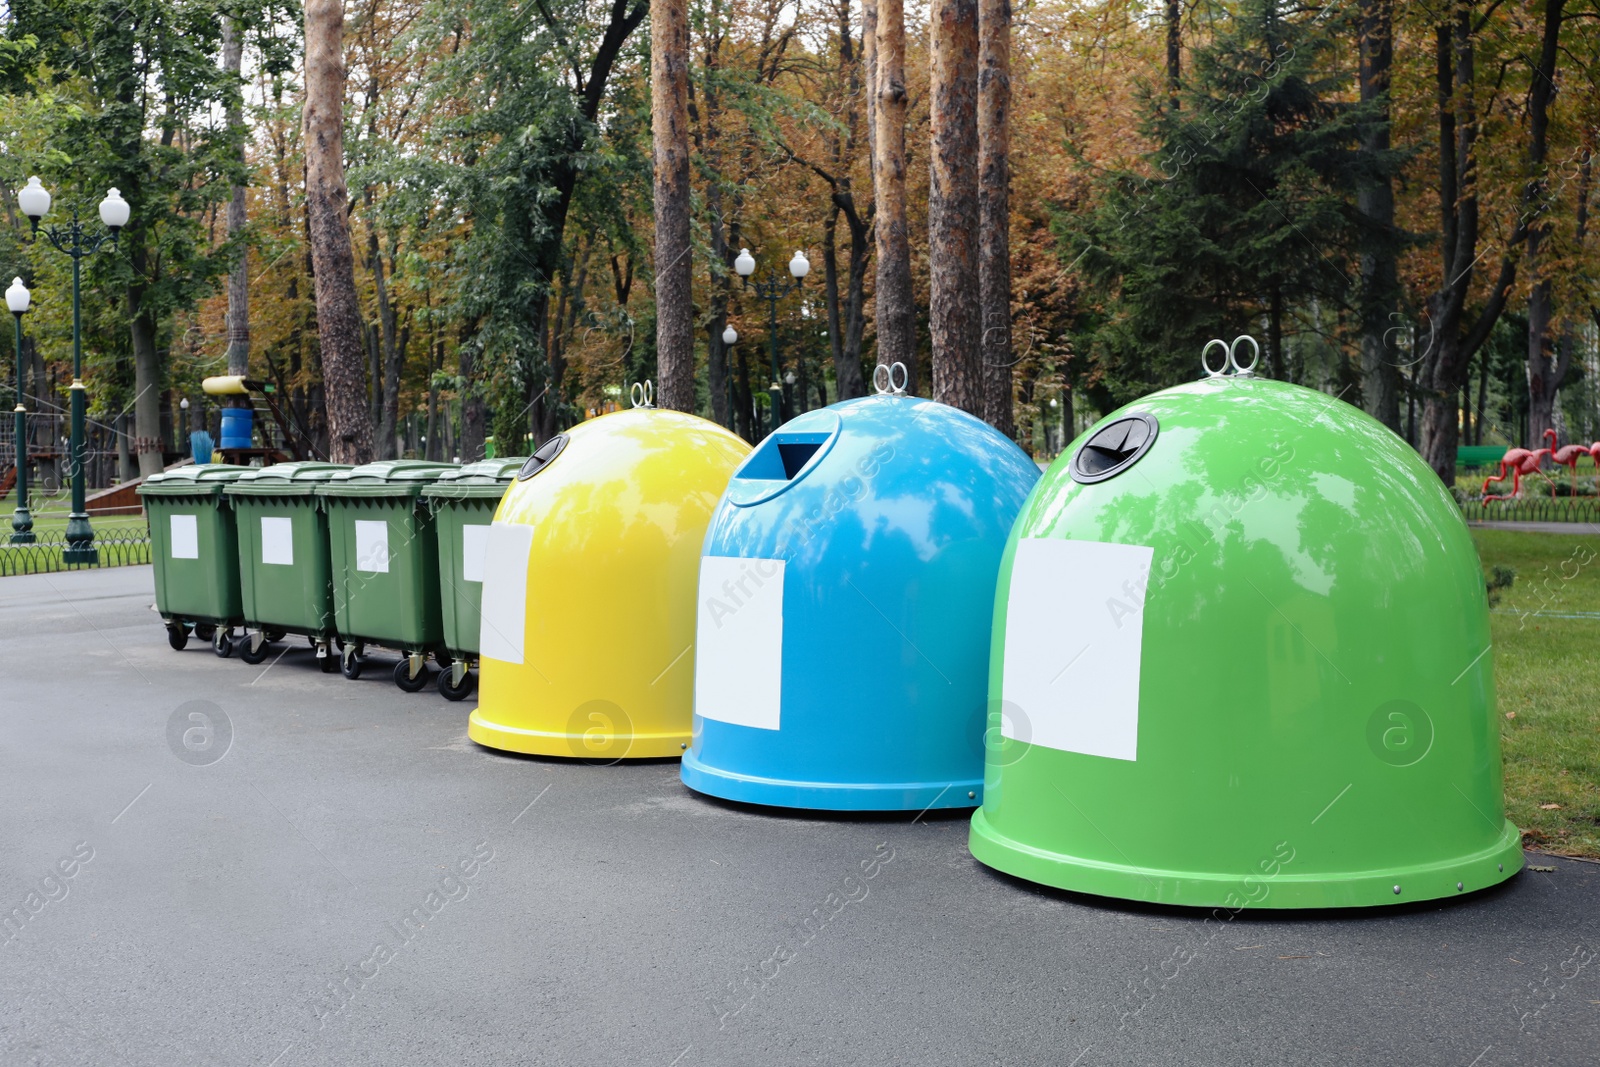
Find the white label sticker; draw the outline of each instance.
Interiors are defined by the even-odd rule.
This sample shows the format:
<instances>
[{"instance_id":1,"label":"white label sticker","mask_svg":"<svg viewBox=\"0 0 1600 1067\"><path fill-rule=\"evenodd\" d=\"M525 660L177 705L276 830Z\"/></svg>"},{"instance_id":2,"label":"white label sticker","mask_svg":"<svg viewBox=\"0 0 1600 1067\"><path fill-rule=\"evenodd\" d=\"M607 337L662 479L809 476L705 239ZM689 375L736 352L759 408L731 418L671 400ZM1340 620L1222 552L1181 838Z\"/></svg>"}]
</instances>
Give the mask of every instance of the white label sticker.
<instances>
[{"instance_id":1,"label":"white label sticker","mask_svg":"<svg viewBox=\"0 0 1600 1067\"><path fill-rule=\"evenodd\" d=\"M462 577L464 581L481 583L484 579L486 551L490 526L486 524L467 524L462 526Z\"/></svg>"},{"instance_id":2,"label":"white label sticker","mask_svg":"<svg viewBox=\"0 0 1600 1067\"><path fill-rule=\"evenodd\" d=\"M170 557L174 559L199 559L197 519L196 514L175 514L170 516Z\"/></svg>"},{"instance_id":3,"label":"white label sticker","mask_svg":"<svg viewBox=\"0 0 1600 1067\"><path fill-rule=\"evenodd\" d=\"M388 573L390 559L387 520L355 520L356 571L370 573Z\"/></svg>"},{"instance_id":4,"label":"white label sticker","mask_svg":"<svg viewBox=\"0 0 1600 1067\"><path fill-rule=\"evenodd\" d=\"M1136 760L1143 620L1153 547L1071 540L1025 538L1019 541L1012 566L1007 605L1001 697L1011 708L1001 719L1004 737L1060 750L1131 761Z\"/></svg>"},{"instance_id":5,"label":"white label sticker","mask_svg":"<svg viewBox=\"0 0 1600 1067\"><path fill-rule=\"evenodd\" d=\"M534 528L524 524L503 524L497 522L488 527L483 560L483 573L494 575L495 581L483 583L481 613L480 656L515 664L525 663L526 604L529 556Z\"/></svg>"},{"instance_id":6,"label":"white label sticker","mask_svg":"<svg viewBox=\"0 0 1600 1067\"><path fill-rule=\"evenodd\" d=\"M772 731L780 728L782 677L784 560L706 556L701 562L697 619L694 711L706 719Z\"/></svg>"},{"instance_id":7,"label":"white label sticker","mask_svg":"<svg viewBox=\"0 0 1600 1067\"><path fill-rule=\"evenodd\" d=\"M288 517L262 517L260 521L261 531L261 555L263 564L282 565L293 565L294 560L293 545L293 520Z\"/></svg>"}]
</instances>

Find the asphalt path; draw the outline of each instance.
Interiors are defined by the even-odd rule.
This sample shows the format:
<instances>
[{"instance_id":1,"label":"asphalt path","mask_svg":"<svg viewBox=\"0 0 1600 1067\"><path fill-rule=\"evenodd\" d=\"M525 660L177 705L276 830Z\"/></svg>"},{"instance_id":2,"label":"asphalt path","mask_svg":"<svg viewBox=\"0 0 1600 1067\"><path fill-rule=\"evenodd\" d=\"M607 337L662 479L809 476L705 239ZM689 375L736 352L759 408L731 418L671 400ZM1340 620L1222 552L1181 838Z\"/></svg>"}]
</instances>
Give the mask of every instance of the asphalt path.
<instances>
[{"instance_id":1,"label":"asphalt path","mask_svg":"<svg viewBox=\"0 0 1600 1067\"><path fill-rule=\"evenodd\" d=\"M603 766L496 755L466 740L467 704L399 692L382 668L354 681L318 673L303 643L259 668L217 658L200 642L173 653L155 614L149 567L0 579L0 919L0 1059L1 1064L185 1065L618 1064L666 1067L841 1064L1264 1065L1595 1065L1600 1049L1600 865L1542 857L1503 887L1443 903L1354 912L1241 914L1229 919L1048 891L990 872L969 857L964 816L836 818L778 814L700 799L683 788L673 761Z\"/></svg>"}]
</instances>

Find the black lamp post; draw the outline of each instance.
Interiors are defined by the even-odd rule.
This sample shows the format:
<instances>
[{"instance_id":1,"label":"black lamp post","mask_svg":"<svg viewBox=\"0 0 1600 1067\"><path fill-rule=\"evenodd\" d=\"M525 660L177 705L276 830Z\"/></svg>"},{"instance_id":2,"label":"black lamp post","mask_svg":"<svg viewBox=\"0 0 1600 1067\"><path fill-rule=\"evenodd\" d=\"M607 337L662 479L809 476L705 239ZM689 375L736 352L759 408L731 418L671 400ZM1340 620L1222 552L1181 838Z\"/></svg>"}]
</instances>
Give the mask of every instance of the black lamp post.
<instances>
[{"instance_id":1,"label":"black lamp post","mask_svg":"<svg viewBox=\"0 0 1600 1067\"><path fill-rule=\"evenodd\" d=\"M71 224L44 227L43 231L52 246L73 259L72 313L73 317L73 375L70 412L71 424L70 466L72 480L70 513L66 530L67 546L63 553L64 563L93 564L99 562L86 506L85 465L85 434L86 398L81 366L81 260L97 251L109 240L116 248L120 231L129 219L130 206L113 187L97 209L106 232L96 234L87 230L74 208ZM41 229L40 221L49 212L51 196L35 175L18 194L19 207L30 220L32 235L36 238Z\"/></svg>"},{"instance_id":2,"label":"black lamp post","mask_svg":"<svg viewBox=\"0 0 1600 1067\"><path fill-rule=\"evenodd\" d=\"M802 252L797 251L788 265L793 280L788 282L777 279L756 282L753 287L758 297L766 300L769 305L769 330L771 359L770 406L770 431L775 431L780 424L781 416L782 390L779 367L776 307L782 298L799 289L810 269L810 264ZM735 271L744 281L746 288L751 287L750 278L755 269L756 264L748 249L742 249L734 264Z\"/></svg>"}]
</instances>

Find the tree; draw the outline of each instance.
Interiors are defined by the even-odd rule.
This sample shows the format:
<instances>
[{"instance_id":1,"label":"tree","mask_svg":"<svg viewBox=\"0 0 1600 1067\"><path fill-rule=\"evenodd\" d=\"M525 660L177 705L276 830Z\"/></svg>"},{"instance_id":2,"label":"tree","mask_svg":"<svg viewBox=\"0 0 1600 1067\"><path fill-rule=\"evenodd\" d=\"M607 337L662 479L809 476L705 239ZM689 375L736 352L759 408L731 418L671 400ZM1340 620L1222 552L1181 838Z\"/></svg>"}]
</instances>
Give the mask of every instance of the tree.
<instances>
[{"instance_id":1,"label":"tree","mask_svg":"<svg viewBox=\"0 0 1600 1067\"><path fill-rule=\"evenodd\" d=\"M248 304L249 279L247 250L243 242L247 221L245 183L241 180L231 185L226 224L229 242L235 246L234 259L227 286L228 312L227 345L227 368L230 375L246 376L249 372L250 336ZM244 35L236 17L225 14L221 20L224 70L235 79L240 77L244 48ZM237 147L236 165L241 175L245 172L245 131L241 101L237 91L229 97L225 118L230 137ZM241 404L249 402L240 397Z\"/></svg>"},{"instance_id":2,"label":"tree","mask_svg":"<svg viewBox=\"0 0 1600 1067\"><path fill-rule=\"evenodd\" d=\"M931 284L929 318L934 398L982 417L985 405L981 363L982 337L978 243L978 0L935 0L931 10L929 257Z\"/></svg>"},{"instance_id":3,"label":"tree","mask_svg":"<svg viewBox=\"0 0 1600 1067\"><path fill-rule=\"evenodd\" d=\"M1359 264L1358 312L1360 317L1362 396L1366 412L1399 433L1399 369L1389 344L1399 297L1393 177L1381 170L1360 186L1357 204L1365 227ZM1387 155L1391 148L1390 76L1393 58L1393 0L1360 0L1358 19L1358 89L1361 102L1370 109L1370 119L1362 132L1362 147L1375 155Z\"/></svg>"},{"instance_id":4,"label":"tree","mask_svg":"<svg viewBox=\"0 0 1600 1067\"><path fill-rule=\"evenodd\" d=\"M305 93L306 195L310 249L314 272L317 319L330 439L330 459L335 462L357 464L372 460L373 436L367 407L361 320L354 280L352 244L347 219L349 205L344 170L343 135L344 74L342 0L307 0L305 7Z\"/></svg>"},{"instance_id":5,"label":"tree","mask_svg":"<svg viewBox=\"0 0 1600 1067\"><path fill-rule=\"evenodd\" d=\"M979 20L980 54L978 129L979 153L979 253L983 418L1001 432L1011 437L1014 432L1012 381L1013 348L1011 334L1010 190L1011 8L1009 0L980 0Z\"/></svg>"},{"instance_id":6,"label":"tree","mask_svg":"<svg viewBox=\"0 0 1600 1067\"><path fill-rule=\"evenodd\" d=\"M907 390L915 394L918 387L918 362L916 356L916 316L912 285L906 198L906 120L908 104L905 69L906 44L903 0L878 0L876 31L875 127L874 166L877 268L875 306L878 364L902 363L908 371Z\"/></svg>"},{"instance_id":7,"label":"tree","mask_svg":"<svg viewBox=\"0 0 1600 1067\"><path fill-rule=\"evenodd\" d=\"M687 0L651 0L651 42L652 130L654 154L655 263L657 394L659 406L686 411L695 410L691 229L689 132L688 125L688 68L689 50Z\"/></svg>"},{"instance_id":8,"label":"tree","mask_svg":"<svg viewBox=\"0 0 1600 1067\"><path fill-rule=\"evenodd\" d=\"M1556 343L1554 315L1554 281L1543 259L1551 237L1550 204L1551 191L1546 171L1549 143L1550 112L1556 91L1558 44L1565 0L1545 0L1540 52L1534 66L1529 92L1529 172L1526 215L1531 216L1527 230L1525 260L1530 278L1529 321L1526 358L1530 405L1527 447L1538 448L1544 428L1555 426L1554 410L1557 395L1570 370L1572 346ZM1579 240L1586 220L1580 217Z\"/></svg>"}]
</instances>

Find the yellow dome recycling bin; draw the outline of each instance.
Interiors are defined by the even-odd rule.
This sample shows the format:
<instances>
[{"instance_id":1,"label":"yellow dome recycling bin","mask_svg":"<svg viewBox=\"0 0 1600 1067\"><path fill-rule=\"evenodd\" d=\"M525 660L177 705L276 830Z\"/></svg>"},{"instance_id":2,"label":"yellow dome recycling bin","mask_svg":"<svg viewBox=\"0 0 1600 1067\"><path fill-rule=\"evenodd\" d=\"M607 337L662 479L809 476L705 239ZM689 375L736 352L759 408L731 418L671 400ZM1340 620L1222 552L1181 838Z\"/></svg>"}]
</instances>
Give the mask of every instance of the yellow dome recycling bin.
<instances>
[{"instance_id":1,"label":"yellow dome recycling bin","mask_svg":"<svg viewBox=\"0 0 1600 1067\"><path fill-rule=\"evenodd\" d=\"M484 746L517 752L606 759L679 756L690 741L697 581L702 541L720 495L749 448L742 440L713 423L676 411L636 408L587 421L541 445L505 494L489 533L484 569L479 705L469 719L469 737Z\"/></svg>"},{"instance_id":2,"label":"yellow dome recycling bin","mask_svg":"<svg viewBox=\"0 0 1600 1067\"><path fill-rule=\"evenodd\" d=\"M327 517L315 495L315 488L350 467L330 463L305 461L276 464L249 472L227 486L225 494L234 509L238 533L238 561L244 626L252 631L241 650L251 661L260 662L271 643L290 633L309 637L321 670L332 671L337 665L338 645L335 632Z\"/></svg>"},{"instance_id":3,"label":"yellow dome recycling bin","mask_svg":"<svg viewBox=\"0 0 1600 1067\"><path fill-rule=\"evenodd\" d=\"M217 655L228 656L232 650L231 629L242 621L235 513L222 493L229 483L250 472L249 468L219 464L187 465L146 478L137 489L146 510L151 536L157 610L166 624L169 643L174 650L183 650L191 632L203 641L209 641Z\"/></svg>"},{"instance_id":4,"label":"yellow dome recycling bin","mask_svg":"<svg viewBox=\"0 0 1600 1067\"><path fill-rule=\"evenodd\" d=\"M1005 436L959 409L915 397L880 394L801 414L766 439L733 477L705 542L699 600L694 741L681 766L682 780L699 792L742 802L825 810L909 810L975 806L981 788L990 630L997 570L1014 520L1040 473L1034 461Z\"/></svg>"},{"instance_id":5,"label":"yellow dome recycling bin","mask_svg":"<svg viewBox=\"0 0 1600 1067\"><path fill-rule=\"evenodd\" d=\"M441 614L445 646L453 665L440 671L438 685L441 694L449 700L460 700L469 694L476 680L469 671L479 653L482 590L485 577L483 569L488 532L497 506L526 458L492 459L470 464L444 474L421 491L432 512L437 540Z\"/></svg>"},{"instance_id":6,"label":"yellow dome recycling bin","mask_svg":"<svg viewBox=\"0 0 1600 1067\"><path fill-rule=\"evenodd\" d=\"M405 692L419 692L430 680L424 658L432 653L441 667L451 665L443 643L437 549L430 508L419 497L423 489L454 466L421 460L390 460L361 465L336 476L317 488L317 497L327 513L336 627L344 643L340 665L345 678L355 680L362 672L367 643L401 652L393 677L396 685Z\"/></svg>"},{"instance_id":7,"label":"yellow dome recycling bin","mask_svg":"<svg viewBox=\"0 0 1600 1067\"><path fill-rule=\"evenodd\" d=\"M1401 439L1353 407L1322 393L1240 372L1159 392L1107 416L1069 448L1040 482L1017 522L1001 568L992 651L991 695L997 702L987 753L984 804L971 823L970 850L984 864L1025 879L1074 891L1167 904L1269 908L1369 906L1456 896L1501 882L1522 866L1519 832L1505 817L1486 598L1481 567L1461 514L1439 479Z\"/></svg>"}]
</instances>

